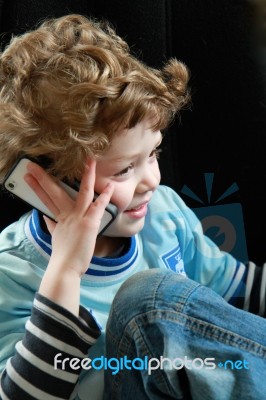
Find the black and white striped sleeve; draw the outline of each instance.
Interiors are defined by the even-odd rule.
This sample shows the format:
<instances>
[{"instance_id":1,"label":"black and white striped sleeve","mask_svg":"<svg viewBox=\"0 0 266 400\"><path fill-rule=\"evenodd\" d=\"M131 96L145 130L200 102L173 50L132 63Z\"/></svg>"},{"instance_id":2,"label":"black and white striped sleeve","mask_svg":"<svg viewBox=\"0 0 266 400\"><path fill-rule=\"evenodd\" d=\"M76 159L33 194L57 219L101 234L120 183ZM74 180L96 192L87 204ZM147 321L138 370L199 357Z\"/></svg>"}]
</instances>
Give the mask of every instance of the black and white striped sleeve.
<instances>
[{"instance_id":1,"label":"black and white striped sleeve","mask_svg":"<svg viewBox=\"0 0 266 400\"><path fill-rule=\"evenodd\" d=\"M246 273L244 289L242 292L242 296L237 298L236 306L245 310L263 317L266 317L266 263L261 267L252 262L248 262L246 265L247 269Z\"/></svg>"},{"instance_id":2,"label":"black and white striped sleeve","mask_svg":"<svg viewBox=\"0 0 266 400\"><path fill-rule=\"evenodd\" d=\"M37 293L35 297L31 317L26 324L26 330L23 340L17 343L14 356L7 361L6 367L1 376L0 397L3 400L16 400L20 399L27 400L51 400L70 399L78 380L81 369L74 369L70 367L69 363L62 363L61 360L68 359L69 360L74 359L78 362L87 357L89 348L94 344L100 334L99 328L92 316L82 307L80 307L80 318L76 317L70 312Z\"/></svg>"}]
</instances>

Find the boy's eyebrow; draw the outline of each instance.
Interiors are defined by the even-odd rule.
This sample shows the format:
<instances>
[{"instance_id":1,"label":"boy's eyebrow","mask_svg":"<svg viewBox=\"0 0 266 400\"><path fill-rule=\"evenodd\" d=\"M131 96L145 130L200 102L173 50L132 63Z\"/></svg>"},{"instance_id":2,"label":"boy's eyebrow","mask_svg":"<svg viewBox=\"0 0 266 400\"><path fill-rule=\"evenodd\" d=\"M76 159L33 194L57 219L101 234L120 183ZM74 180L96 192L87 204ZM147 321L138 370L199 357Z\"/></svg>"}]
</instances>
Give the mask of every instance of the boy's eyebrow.
<instances>
[{"instance_id":1,"label":"boy's eyebrow","mask_svg":"<svg viewBox=\"0 0 266 400\"><path fill-rule=\"evenodd\" d=\"M125 155L114 157L115 158L111 161L116 162L123 162L136 157L137 155L138 157L138 153L136 153L134 154ZM154 149L160 146L161 143L163 139L163 136L161 135L159 140L158 140L157 144L154 145L153 149Z\"/></svg>"}]
</instances>

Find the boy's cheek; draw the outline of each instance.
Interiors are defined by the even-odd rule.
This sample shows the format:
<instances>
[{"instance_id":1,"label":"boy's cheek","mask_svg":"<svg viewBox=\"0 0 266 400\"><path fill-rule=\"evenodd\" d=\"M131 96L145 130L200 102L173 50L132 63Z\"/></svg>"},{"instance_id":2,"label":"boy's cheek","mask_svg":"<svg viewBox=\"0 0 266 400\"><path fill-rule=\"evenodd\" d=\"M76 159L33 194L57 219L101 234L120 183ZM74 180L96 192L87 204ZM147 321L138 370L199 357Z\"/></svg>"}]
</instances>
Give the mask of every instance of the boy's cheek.
<instances>
[{"instance_id":1,"label":"boy's cheek","mask_svg":"<svg viewBox=\"0 0 266 400\"><path fill-rule=\"evenodd\" d=\"M115 185L113 194L111 198L111 203L115 205L118 209L119 211L123 209L123 206L124 202L121 198L121 189L120 192L120 196L119 193L119 188L115 188L117 187ZM101 193L109 182L110 181L104 181L98 180L98 182L96 181L94 189L97 194Z\"/></svg>"},{"instance_id":2,"label":"boy's cheek","mask_svg":"<svg viewBox=\"0 0 266 400\"><path fill-rule=\"evenodd\" d=\"M128 185L124 185L120 183L121 184L114 185L114 190L113 194L111 198L111 202L118 208L119 213L120 213L126 210L130 205L134 196L134 192L130 186Z\"/></svg>"},{"instance_id":3,"label":"boy's cheek","mask_svg":"<svg viewBox=\"0 0 266 400\"><path fill-rule=\"evenodd\" d=\"M120 183L113 182L114 186L114 190L113 194L111 198L111 203L115 205L120 213L127 209L130 205L132 203L133 195L134 197L134 192L130 185L124 185ZM96 175L96 180L95 187L94 189L96 193L101 193L106 186L106 185L111 181L106 179L102 179Z\"/></svg>"},{"instance_id":4,"label":"boy's cheek","mask_svg":"<svg viewBox=\"0 0 266 400\"><path fill-rule=\"evenodd\" d=\"M128 201L125 201L127 200L122 198L120 194L120 196L115 193L114 194L111 199L111 202L118 208L118 212L120 213L124 211L128 206Z\"/></svg>"}]
</instances>

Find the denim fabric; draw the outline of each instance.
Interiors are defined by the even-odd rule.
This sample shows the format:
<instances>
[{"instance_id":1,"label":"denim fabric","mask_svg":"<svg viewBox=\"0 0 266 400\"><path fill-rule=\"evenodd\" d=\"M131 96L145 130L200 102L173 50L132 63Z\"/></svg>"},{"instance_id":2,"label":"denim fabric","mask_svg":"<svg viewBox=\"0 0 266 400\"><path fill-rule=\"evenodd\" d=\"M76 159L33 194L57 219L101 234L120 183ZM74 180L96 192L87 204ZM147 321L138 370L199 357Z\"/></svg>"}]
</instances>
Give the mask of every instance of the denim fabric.
<instances>
[{"instance_id":1,"label":"denim fabric","mask_svg":"<svg viewBox=\"0 0 266 400\"><path fill-rule=\"evenodd\" d=\"M213 291L187 278L168 271L150 270L136 274L125 282L115 297L107 326L106 351L107 358L122 358L126 355L128 359L160 358L162 356L171 360L176 360L173 367L171 363L165 362L163 369L157 368L149 374L147 369L121 369L116 375L109 368L105 372L105 399L153 399L238 400L264 400L266 393L266 320L231 306ZM186 367L182 367L185 357L192 362ZM212 368L206 359L212 358Z\"/></svg>"}]
</instances>

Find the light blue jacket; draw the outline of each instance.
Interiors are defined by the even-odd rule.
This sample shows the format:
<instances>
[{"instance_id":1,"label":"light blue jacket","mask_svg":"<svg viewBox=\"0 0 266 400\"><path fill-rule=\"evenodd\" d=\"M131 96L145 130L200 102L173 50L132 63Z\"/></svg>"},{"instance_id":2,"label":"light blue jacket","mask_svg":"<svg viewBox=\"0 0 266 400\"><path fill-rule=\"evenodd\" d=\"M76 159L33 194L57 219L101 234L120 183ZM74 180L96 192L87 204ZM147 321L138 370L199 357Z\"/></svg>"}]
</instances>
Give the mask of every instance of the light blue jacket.
<instances>
[{"instance_id":1,"label":"light blue jacket","mask_svg":"<svg viewBox=\"0 0 266 400\"><path fill-rule=\"evenodd\" d=\"M194 214L174 191L164 186L159 186L150 203L143 230L134 237L130 238L126 253L117 258L93 258L87 272L82 278L81 289L81 305L91 312L102 332L101 337L93 347L89 357L98 357L104 354L104 333L110 307L114 296L122 283L130 276L138 271L153 268L167 268L184 275L211 288L224 297L227 301L231 301L243 283L246 267L228 254L221 252L217 246L209 239L203 235L201 225ZM51 252L51 237L41 230L38 213L34 211L21 217L19 221L11 225L2 232L0 238L0 369L4 369L8 359L14 355L16 343L22 339L25 333L25 324L31 315L34 298L49 260ZM86 385L91 385L96 392L102 390L101 385L95 384L100 379L86 370ZM95 393L95 399L101 396Z\"/></svg>"}]
</instances>

